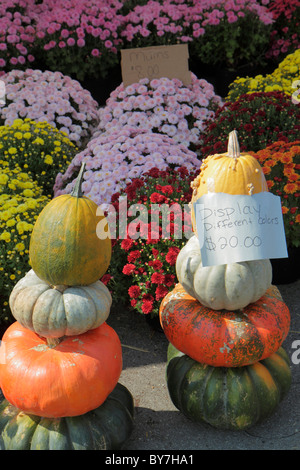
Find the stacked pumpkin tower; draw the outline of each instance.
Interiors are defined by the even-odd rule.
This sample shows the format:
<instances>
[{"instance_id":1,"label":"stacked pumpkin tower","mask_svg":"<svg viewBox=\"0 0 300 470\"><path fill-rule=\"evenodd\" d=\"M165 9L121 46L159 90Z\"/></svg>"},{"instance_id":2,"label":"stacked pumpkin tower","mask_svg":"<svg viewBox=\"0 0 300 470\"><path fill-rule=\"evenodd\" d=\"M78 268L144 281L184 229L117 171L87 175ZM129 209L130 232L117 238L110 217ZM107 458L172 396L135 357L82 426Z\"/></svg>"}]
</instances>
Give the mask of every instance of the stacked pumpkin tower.
<instances>
[{"instance_id":1,"label":"stacked pumpkin tower","mask_svg":"<svg viewBox=\"0 0 300 470\"><path fill-rule=\"evenodd\" d=\"M165 334L169 341L167 371L167 383L170 396L175 406L192 421L208 423L216 428L238 430L247 428L271 415L290 388L291 374L288 355L281 346L288 333L290 324L290 313L276 286L272 285L272 269L270 260L266 259L203 267L194 211L192 206L192 219L194 234L179 252L176 264L176 272L179 283L163 300L160 307L160 321ZM268 190L264 175L258 161L248 153L240 153L236 130L229 134L228 152L209 156L203 162L199 176L193 182L192 204L208 191L208 182L214 180L214 192L238 195L254 194Z\"/></svg>"},{"instance_id":2,"label":"stacked pumpkin tower","mask_svg":"<svg viewBox=\"0 0 300 470\"><path fill-rule=\"evenodd\" d=\"M72 194L55 197L41 212L33 229L30 244L30 259L32 268L14 287L9 300L11 311L16 320L4 334L0 350L0 385L3 395L0 405L0 450L88 450L121 448L131 431L133 424L133 401L130 392L118 382L122 369L122 350L118 335L106 322L109 315L112 299L107 287L99 280L107 270L111 257L111 243L106 218L94 202L83 196L81 189L84 167L84 163L81 168Z\"/></svg>"}]
</instances>

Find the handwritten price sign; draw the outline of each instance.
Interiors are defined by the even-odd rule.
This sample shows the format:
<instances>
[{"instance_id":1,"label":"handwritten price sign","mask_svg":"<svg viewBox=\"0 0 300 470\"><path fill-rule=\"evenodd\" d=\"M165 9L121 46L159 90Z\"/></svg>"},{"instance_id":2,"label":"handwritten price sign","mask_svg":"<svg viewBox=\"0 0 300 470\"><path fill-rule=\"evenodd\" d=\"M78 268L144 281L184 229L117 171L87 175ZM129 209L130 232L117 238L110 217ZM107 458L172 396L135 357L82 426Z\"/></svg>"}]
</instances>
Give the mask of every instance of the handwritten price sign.
<instances>
[{"instance_id":1,"label":"handwritten price sign","mask_svg":"<svg viewBox=\"0 0 300 470\"><path fill-rule=\"evenodd\" d=\"M194 204L195 216L203 266L209 266L261 259L284 258L288 256L281 208L281 202L279 197L267 192L251 195L232 195L221 193L210 193L203 196Z\"/></svg>"},{"instance_id":2,"label":"handwritten price sign","mask_svg":"<svg viewBox=\"0 0 300 470\"><path fill-rule=\"evenodd\" d=\"M121 50L121 66L123 85L125 87L133 83L137 83L140 79L147 78L149 79L166 77L170 79L176 78L181 80L185 86L189 86L191 82L191 74L188 63L189 53L187 44L178 44L166 46L156 46L141 48L125 49Z\"/></svg>"}]
</instances>

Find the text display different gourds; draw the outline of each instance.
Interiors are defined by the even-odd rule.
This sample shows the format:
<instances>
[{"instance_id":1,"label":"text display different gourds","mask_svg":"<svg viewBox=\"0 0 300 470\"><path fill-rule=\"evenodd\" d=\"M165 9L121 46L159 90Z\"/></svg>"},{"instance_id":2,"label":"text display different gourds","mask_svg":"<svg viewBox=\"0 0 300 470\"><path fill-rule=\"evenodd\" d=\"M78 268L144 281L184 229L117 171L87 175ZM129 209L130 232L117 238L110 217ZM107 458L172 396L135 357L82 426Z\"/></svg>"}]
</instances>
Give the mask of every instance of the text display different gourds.
<instances>
[{"instance_id":1,"label":"text display different gourds","mask_svg":"<svg viewBox=\"0 0 300 470\"><path fill-rule=\"evenodd\" d=\"M290 388L291 374L288 356L281 346L290 328L290 313L276 286L272 286L272 269L270 260L258 260L203 267L194 211L191 207L194 235L183 247L177 257L176 272L179 283L165 297L160 306L160 323L169 342L167 370L167 382L170 396L175 406L189 418L198 422L204 421L219 429L244 429L271 415ZM240 153L236 130L229 134L228 153L209 156L203 160L199 174L192 184L192 204L208 191L239 195L250 195L268 190L262 168L254 157L246 153Z\"/></svg>"},{"instance_id":2,"label":"text display different gourds","mask_svg":"<svg viewBox=\"0 0 300 470\"><path fill-rule=\"evenodd\" d=\"M112 299L107 287L99 280L108 268L111 257L111 238L101 239L96 236L96 224L105 217L93 202L82 195L81 188L85 165L80 170L74 190L71 195L63 195L52 200L39 215L33 230L30 247L31 270L15 286L10 297L10 308L17 321L8 328L3 337L0 352L0 385L3 395L0 406L0 448L4 450L24 449L75 450L118 449L128 437L133 427L133 399L127 388L118 383L122 369L122 349L118 335L106 322L109 315Z\"/></svg>"}]
</instances>

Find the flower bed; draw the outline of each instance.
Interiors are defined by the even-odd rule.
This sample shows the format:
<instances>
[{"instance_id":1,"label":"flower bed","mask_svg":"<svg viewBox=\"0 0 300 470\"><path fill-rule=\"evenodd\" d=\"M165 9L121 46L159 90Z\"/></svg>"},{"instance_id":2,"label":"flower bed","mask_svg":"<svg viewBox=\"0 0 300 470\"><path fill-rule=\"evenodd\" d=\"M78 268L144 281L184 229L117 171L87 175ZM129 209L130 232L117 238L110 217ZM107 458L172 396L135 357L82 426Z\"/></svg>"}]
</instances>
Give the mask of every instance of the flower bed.
<instances>
[{"instance_id":1,"label":"flower bed","mask_svg":"<svg viewBox=\"0 0 300 470\"><path fill-rule=\"evenodd\" d=\"M117 31L121 24L122 18L117 12L123 4L116 0L92 0L87 2L80 0L73 1L65 0L49 0L36 7L36 37L37 57L51 70L59 70L64 73L75 76L79 80L83 80L86 76L99 77L105 77L110 69L119 62L117 53L121 41Z\"/></svg>"},{"instance_id":2,"label":"flower bed","mask_svg":"<svg viewBox=\"0 0 300 470\"><path fill-rule=\"evenodd\" d=\"M183 145L176 144L174 140L167 136L133 128L127 128L111 133L105 133L96 138L92 139L84 150L75 156L64 174L60 173L57 176L54 189L55 196L66 193L70 193L73 187L82 162L86 162L86 167L82 189L85 195L90 198L98 205L102 205L104 210L110 204L111 196L122 188L133 179L140 176L155 166L162 170L168 167L175 168L185 165L188 169L198 168L199 162L194 152L190 151Z\"/></svg>"},{"instance_id":3,"label":"flower bed","mask_svg":"<svg viewBox=\"0 0 300 470\"><path fill-rule=\"evenodd\" d=\"M218 65L233 67L250 62L258 62L263 59L262 55L269 42L270 26L272 22L272 15L265 6L254 0L229 1L219 0L213 0L202 2L195 0L188 2L180 0L169 0L162 2L150 0L143 5L134 5L130 12L124 17L124 23L120 35L124 40L124 47L144 47L165 44L188 43L191 57L205 64Z\"/></svg>"},{"instance_id":4,"label":"flower bed","mask_svg":"<svg viewBox=\"0 0 300 470\"><path fill-rule=\"evenodd\" d=\"M23 69L31 65L35 60L33 53L33 46L36 39L35 19L29 14L34 10L35 4L35 0L2 0L0 7L0 74L16 68Z\"/></svg>"},{"instance_id":5,"label":"flower bed","mask_svg":"<svg viewBox=\"0 0 300 470\"><path fill-rule=\"evenodd\" d=\"M161 170L153 168L138 178L134 179L121 191L112 196L112 202L117 214L117 222L125 215L120 213L120 201L126 196L126 208L128 212L128 219L125 229L125 236L121 235L119 230L117 238L113 242L112 261L107 273L102 280L114 293L113 300L116 304L121 303L129 304L140 313L154 317L158 316L158 308L162 299L174 286L177 282L175 264L178 252L192 233L192 228L189 207L191 196L191 181L195 178L197 171L189 170L185 167L181 167L175 170ZM136 207L141 214L136 221Z\"/></svg>"},{"instance_id":6,"label":"flower bed","mask_svg":"<svg viewBox=\"0 0 300 470\"><path fill-rule=\"evenodd\" d=\"M289 141L293 141L299 136L300 108L292 102L291 98L284 93L279 92L261 92L242 95L237 101L225 103L223 107L216 112L215 118L208 123L200 150L203 157L212 154L226 152L228 133L234 129L238 132L241 151L257 151L278 140Z\"/></svg>"},{"instance_id":7,"label":"flower bed","mask_svg":"<svg viewBox=\"0 0 300 470\"><path fill-rule=\"evenodd\" d=\"M282 91L290 96L296 92L295 84L298 89L297 80L299 80L300 62L300 49L298 49L294 52L286 56L285 58L271 74L264 75L258 75L254 77L239 77L229 85L229 92L227 98L228 100L233 101L237 100L242 94L248 93L259 92Z\"/></svg>"},{"instance_id":8,"label":"flower bed","mask_svg":"<svg viewBox=\"0 0 300 470\"><path fill-rule=\"evenodd\" d=\"M14 70L1 77L5 84L6 90L6 105L0 108L0 123L10 125L18 118L27 118L37 121L45 121L66 133L71 141L83 146L88 138L90 138L94 129L98 123L98 104L92 97L89 91L82 88L79 82L59 72L53 72L28 69L24 71Z\"/></svg>"},{"instance_id":9,"label":"flower bed","mask_svg":"<svg viewBox=\"0 0 300 470\"><path fill-rule=\"evenodd\" d=\"M100 118L98 127L94 135L104 132L111 132L128 126L145 129L171 137L176 142L184 145L193 150L201 132L204 128L203 124L206 119L213 118L217 109L223 104L222 99L215 94L213 86L203 79L198 79L195 75L191 74L192 81L190 86L185 86L180 80L164 78L151 80L145 79L126 87L122 84L113 91L107 101L105 106L99 110Z\"/></svg>"},{"instance_id":10,"label":"flower bed","mask_svg":"<svg viewBox=\"0 0 300 470\"><path fill-rule=\"evenodd\" d=\"M288 247L300 247L300 217L299 208L300 186L299 178L300 172L300 140L291 142L274 142L269 146L253 154L257 158L263 169L268 185L269 191L281 198L283 218L285 230L285 234Z\"/></svg>"},{"instance_id":11,"label":"flower bed","mask_svg":"<svg viewBox=\"0 0 300 470\"><path fill-rule=\"evenodd\" d=\"M42 209L50 200L45 196L30 172L24 172L21 167L16 164L11 168L7 161L2 160L0 174L0 256L1 260L0 269L0 324L9 323L13 319L9 310L8 301L10 293L17 281L23 277L28 270L29 262L29 248L30 236L33 226L38 215Z\"/></svg>"},{"instance_id":12,"label":"flower bed","mask_svg":"<svg viewBox=\"0 0 300 470\"><path fill-rule=\"evenodd\" d=\"M3 0L1 4L0 17L0 70L10 71L14 68L24 69L29 66L62 72L73 76L82 81L87 77L107 78L111 70L119 64L119 53L122 48L142 47L183 43L189 43L191 59L210 65L219 65L236 69L245 64L258 65L263 64L269 46L273 17L277 15L276 8L270 9L268 4L254 0L210 0L205 2L176 0L157 1L151 0L138 2L111 0L92 0L88 2L81 0L46 0L39 2L32 0ZM291 45L295 42L291 37ZM290 32L284 32L289 37Z\"/></svg>"},{"instance_id":13,"label":"flower bed","mask_svg":"<svg viewBox=\"0 0 300 470\"><path fill-rule=\"evenodd\" d=\"M73 143L61 132L46 122L36 122L29 119L16 119L11 126L8 125L0 127L0 147L2 159L7 161L10 167L14 168L16 164L25 172L29 171L43 189L45 195L53 196L53 186L57 173L66 169L77 149Z\"/></svg>"},{"instance_id":14,"label":"flower bed","mask_svg":"<svg viewBox=\"0 0 300 470\"><path fill-rule=\"evenodd\" d=\"M287 53L291 53L300 47L300 38L299 34L300 24L300 0L271 0L267 7L270 13L273 15L274 21L272 28L270 39L270 45L266 55L267 58L270 58L276 61L281 60Z\"/></svg>"}]
</instances>

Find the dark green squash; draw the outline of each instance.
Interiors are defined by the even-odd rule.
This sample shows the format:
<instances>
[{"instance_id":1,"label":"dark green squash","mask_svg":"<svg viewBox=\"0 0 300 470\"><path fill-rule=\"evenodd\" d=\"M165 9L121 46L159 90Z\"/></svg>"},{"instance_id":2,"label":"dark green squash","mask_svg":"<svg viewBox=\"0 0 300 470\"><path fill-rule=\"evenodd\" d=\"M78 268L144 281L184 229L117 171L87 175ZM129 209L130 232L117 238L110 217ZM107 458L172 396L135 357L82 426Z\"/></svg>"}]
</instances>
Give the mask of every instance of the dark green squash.
<instances>
[{"instance_id":1,"label":"dark green squash","mask_svg":"<svg viewBox=\"0 0 300 470\"><path fill-rule=\"evenodd\" d=\"M58 418L47 418L26 414L13 406L1 394L0 413L0 450L111 450L120 449L131 433L133 428L133 415L134 411L133 398L126 387L119 383L100 407L81 416Z\"/></svg>"},{"instance_id":2,"label":"dark green squash","mask_svg":"<svg viewBox=\"0 0 300 470\"><path fill-rule=\"evenodd\" d=\"M173 403L185 416L198 423L205 422L218 429L241 430L248 428L271 415L290 388L291 382L291 374L288 355L281 346L278 351L267 358L252 365L232 368L226 367L215 367L199 363L176 349L173 345L169 344L168 350L167 377L167 383L170 397Z\"/></svg>"}]
</instances>

